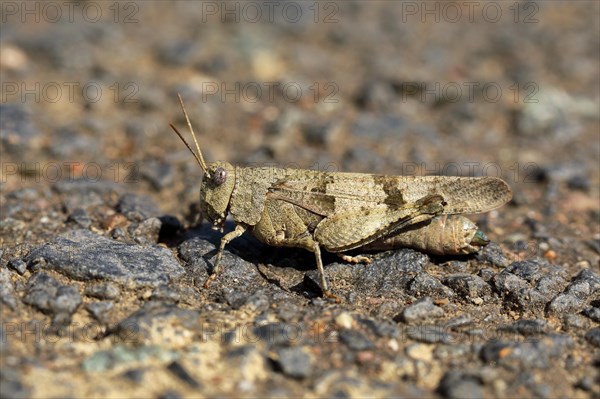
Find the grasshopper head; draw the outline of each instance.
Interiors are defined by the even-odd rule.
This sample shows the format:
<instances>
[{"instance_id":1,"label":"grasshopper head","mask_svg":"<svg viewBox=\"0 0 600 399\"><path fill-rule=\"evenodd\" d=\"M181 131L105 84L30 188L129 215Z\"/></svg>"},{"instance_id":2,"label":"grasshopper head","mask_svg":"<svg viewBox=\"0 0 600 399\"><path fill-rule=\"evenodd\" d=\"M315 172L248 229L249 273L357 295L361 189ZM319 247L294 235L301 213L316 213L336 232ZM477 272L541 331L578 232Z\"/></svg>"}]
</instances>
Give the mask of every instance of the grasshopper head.
<instances>
[{"instance_id":1,"label":"grasshopper head","mask_svg":"<svg viewBox=\"0 0 600 399\"><path fill-rule=\"evenodd\" d=\"M226 162L216 162L208 164L204 174L200 191L200 205L201 215L207 218L210 223L216 228L222 229L227 215L230 200L235 184L236 177L234 166Z\"/></svg>"},{"instance_id":2,"label":"grasshopper head","mask_svg":"<svg viewBox=\"0 0 600 399\"><path fill-rule=\"evenodd\" d=\"M190 132L196 147L196 153L190 146L179 132L174 125L170 125L173 130L179 137L194 157L203 172L203 177L200 192L200 204L201 216L206 217L213 226L213 228L222 229L227 215L231 196L234 189L236 180L235 169L232 165L226 162L215 162L207 165L204 159L181 97L179 94L178 98Z\"/></svg>"}]
</instances>

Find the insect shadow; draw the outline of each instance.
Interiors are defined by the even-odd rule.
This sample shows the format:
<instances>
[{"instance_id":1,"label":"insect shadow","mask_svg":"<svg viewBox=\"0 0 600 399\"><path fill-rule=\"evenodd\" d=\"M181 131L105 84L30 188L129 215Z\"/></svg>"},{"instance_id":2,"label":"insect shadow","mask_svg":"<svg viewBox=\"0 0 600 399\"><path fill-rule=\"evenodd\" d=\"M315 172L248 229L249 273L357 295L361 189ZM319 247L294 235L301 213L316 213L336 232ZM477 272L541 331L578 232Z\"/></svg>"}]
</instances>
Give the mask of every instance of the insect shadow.
<instances>
[{"instance_id":1,"label":"insect shadow","mask_svg":"<svg viewBox=\"0 0 600 399\"><path fill-rule=\"evenodd\" d=\"M272 247L261 242L248 232L227 245L226 251L256 266L260 275L268 282L275 285L284 290L292 291L311 298L322 295L322 290L318 283L304 274L302 281L286 288L280 281L271 277L262 271L260 265L273 270L278 269L293 269L301 273L316 270L314 263L314 254L301 248L287 247ZM191 227L183 233L182 242L194 238L198 238L210 242L215 248L202 255L202 259L207 263L209 274L213 272L214 262L223 233L213 229L209 224L204 223ZM324 251L322 255L325 266L333 263L340 262L340 257ZM235 227L234 222L229 220L225 222L224 231L232 231Z\"/></svg>"}]
</instances>

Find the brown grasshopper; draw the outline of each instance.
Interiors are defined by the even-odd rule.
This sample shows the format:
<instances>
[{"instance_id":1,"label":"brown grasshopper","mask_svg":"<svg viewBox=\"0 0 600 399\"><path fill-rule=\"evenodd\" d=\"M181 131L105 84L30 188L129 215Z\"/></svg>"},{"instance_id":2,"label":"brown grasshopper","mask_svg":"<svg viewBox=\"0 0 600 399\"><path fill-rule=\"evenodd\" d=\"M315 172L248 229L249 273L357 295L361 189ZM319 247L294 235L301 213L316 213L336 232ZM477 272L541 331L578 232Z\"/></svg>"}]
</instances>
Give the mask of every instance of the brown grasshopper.
<instances>
[{"instance_id":1,"label":"brown grasshopper","mask_svg":"<svg viewBox=\"0 0 600 399\"><path fill-rule=\"evenodd\" d=\"M334 173L309 170L266 167L240 167L221 161L206 164L180 95L179 101L196 147L196 154L172 123L171 127L194 156L203 173L200 195L200 212L215 228L222 231L228 213L233 219L236 228L222 237L212 273L205 283L206 288L221 272L221 258L225 245L248 230L259 240L271 246L304 248L314 253L324 296L335 297L329 290L322 263L321 249L339 254L347 261L370 261L365 256L349 257L345 252L356 249L389 249L409 246L425 252L443 254L458 254L473 253L489 242L474 224L459 214L487 212L501 206L511 199L511 190L503 180L494 177L392 176L356 173Z\"/></svg>"}]
</instances>

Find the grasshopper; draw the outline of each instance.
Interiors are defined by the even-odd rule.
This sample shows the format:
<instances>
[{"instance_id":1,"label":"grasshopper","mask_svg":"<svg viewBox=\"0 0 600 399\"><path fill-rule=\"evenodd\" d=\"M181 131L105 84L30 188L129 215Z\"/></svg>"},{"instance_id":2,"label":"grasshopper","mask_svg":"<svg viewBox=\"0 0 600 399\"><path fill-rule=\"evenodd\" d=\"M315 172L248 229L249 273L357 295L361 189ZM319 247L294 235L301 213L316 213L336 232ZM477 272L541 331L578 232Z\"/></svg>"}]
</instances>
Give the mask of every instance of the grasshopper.
<instances>
[{"instance_id":1,"label":"grasshopper","mask_svg":"<svg viewBox=\"0 0 600 399\"><path fill-rule=\"evenodd\" d=\"M196 148L196 153L175 127L170 125L195 158L203 173L200 195L200 215L207 219L214 228L223 232L226 217L231 214L236 228L222 237L211 274L205 283L205 289L220 274L223 249L227 244L248 230L260 241L271 246L303 248L314 253L324 296L338 298L330 292L323 267L321 249L338 254L346 261L370 263L369 258L362 256L347 256L346 251L358 249L389 249L408 246L425 252L447 254L474 253L489 240L468 220L459 214L487 212L501 206L511 199L511 190L503 180L495 177L395 176L355 173L335 173L310 170L264 167L241 167L220 161L207 164L204 159L180 94L179 101Z\"/></svg>"}]
</instances>

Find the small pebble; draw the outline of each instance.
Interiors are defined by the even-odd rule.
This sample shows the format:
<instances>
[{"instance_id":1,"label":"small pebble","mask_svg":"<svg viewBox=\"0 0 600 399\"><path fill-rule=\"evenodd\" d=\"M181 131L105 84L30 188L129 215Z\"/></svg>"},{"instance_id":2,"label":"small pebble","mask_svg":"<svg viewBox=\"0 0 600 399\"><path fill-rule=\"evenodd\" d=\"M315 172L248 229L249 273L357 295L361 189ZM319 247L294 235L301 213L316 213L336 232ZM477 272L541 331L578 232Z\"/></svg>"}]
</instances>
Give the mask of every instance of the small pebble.
<instances>
[{"instance_id":1,"label":"small pebble","mask_svg":"<svg viewBox=\"0 0 600 399\"><path fill-rule=\"evenodd\" d=\"M277 363L284 374L293 378L297 378L301 379L309 376L313 370L311 357L305 348L299 347L292 347L290 348L283 348L277 351L278 358L277 359Z\"/></svg>"},{"instance_id":2,"label":"small pebble","mask_svg":"<svg viewBox=\"0 0 600 399\"><path fill-rule=\"evenodd\" d=\"M145 220L140 223L133 223L129 226L128 230L131 235L137 243L144 245L156 244L159 240L159 236L162 225L161 220L155 217L152 217Z\"/></svg>"},{"instance_id":3,"label":"small pebble","mask_svg":"<svg viewBox=\"0 0 600 399\"><path fill-rule=\"evenodd\" d=\"M12 259L8 264L9 267L17 272L18 274L23 275L27 269L27 265L23 260L19 259Z\"/></svg>"},{"instance_id":4,"label":"small pebble","mask_svg":"<svg viewBox=\"0 0 600 399\"><path fill-rule=\"evenodd\" d=\"M107 300L116 299L120 296L120 289L116 284L108 282L109 283L102 283L94 284L87 286L84 292L85 295L99 299Z\"/></svg>"},{"instance_id":5,"label":"small pebble","mask_svg":"<svg viewBox=\"0 0 600 399\"><path fill-rule=\"evenodd\" d=\"M87 228L91 226L92 222L90 217L88 213L85 209L81 208L76 208L69 216L68 220L83 228Z\"/></svg>"},{"instance_id":6,"label":"small pebble","mask_svg":"<svg viewBox=\"0 0 600 399\"><path fill-rule=\"evenodd\" d=\"M106 323L106 317L108 313L114 306L113 302L106 302L92 302L85 305L85 309L97 320L102 323Z\"/></svg>"},{"instance_id":7,"label":"small pebble","mask_svg":"<svg viewBox=\"0 0 600 399\"><path fill-rule=\"evenodd\" d=\"M343 330L339 332L339 336L341 341L347 345L351 349L357 351L368 350L373 348L373 343L365 335L358 331L349 329L347 330Z\"/></svg>"},{"instance_id":8,"label":"small pebble","mask_svg":"<svg viewBox=\"0 0 600 399\"><path fill-rule=\"evenodd\" d=\"M11 273L6 269L2 268L0 271L0 301L11 309L16 310L18 306L18 303L13 283L11 277Z\"/></svg>"},{"instance_id":9,"label":"small pebble","mask_svg":"<svg viewBox=\"0 0 600 399\"><path fill-rule=\"evenodd\" d=\"M585 338L590 344L598 348L600 348L600 327L596 327L586 333Z\"/></svg>"},{"instance_id":10,"label":"small pebble","mask_svg":"<svg viewBox=\"0 0 600 399\"><path fill-rule=\"evenodd\" d=\"M482 388L481 383L478 378L464 373L460 371L453 370L446 373L442 379L437 389L440 394L449 399L477 399L485 397Z\"/></svg>"},{"instance_id":11,"label":"small pebble","mask_svg":"<svg viewBox=\"0 0 600 399\"><path fill-rule=\"evenodd\" d=\"M420 322L437 318L442 317L445 313L443 309L435 305L430 297L424 297L418 301L413 304L408 306L402 311L401 316L401 320L407 323L413 323Z\"/></svg>"},{"instance_id":12,"label":"small pebble","mask_svg":"<svg viewBox=\"0 0 600 399\"><path fill-rule=\"evenodd\" d=\"M406 349L406 353L411 359L416 360L421 360L427 362L433 361L433 351L434 347L432 345L422 344L411 344Z\"/></svg>"},{"instance_id":13,"label":"small pebble","mask_svg":"<svg viewBox=\"0 0 600 399\"><path fill-rule=\"evenodd\" d=\"M335 321L338 326L345 329L351 329L353 324L353 319L350 313L346 312L342 312L337 316L335 317Z\"/></svg>"}]
</instances>

